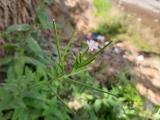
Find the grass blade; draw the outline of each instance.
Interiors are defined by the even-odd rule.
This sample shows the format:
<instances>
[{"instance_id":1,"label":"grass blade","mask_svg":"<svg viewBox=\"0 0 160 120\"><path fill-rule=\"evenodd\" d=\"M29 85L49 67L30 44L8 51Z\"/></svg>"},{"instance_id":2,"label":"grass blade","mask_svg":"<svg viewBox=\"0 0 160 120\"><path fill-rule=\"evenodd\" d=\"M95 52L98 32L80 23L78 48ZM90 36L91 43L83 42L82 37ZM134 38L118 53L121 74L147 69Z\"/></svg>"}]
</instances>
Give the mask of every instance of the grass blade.
<instances>
[{"instance_id":1,"label":"grass blade","mask_svg":"<svg viewBox=\"0 0 160 120\"><path fill-rule=\"evenodd\" d=\"M95 60L96 56L100 53L108 46L113 42L111 40L109 43L105 45L105 46L95 53L88 58L87 59L80 67L83 67L89 64L94 60Z\"/></svg>"},{"instance_id":2,"label":"grass blade","mask_svg":"<svg viewBox=\"0 0 160 120\"><path fill-rule=\"evenodd\" d=\"M73 33L66 47L62 58L63 58L63 61L65 59L70 50L71 44L73 43L75 35L76 35L76 31L74 32Z\"/></svg>"},{"instance_id":3,"label":"grass blade","mask_svg":"<svg viewBox=\"0 0 160 120\"><path fill-rule=\"evenodd\" d=\"M56 47L58 54L60 64L61 62L62 64L62 57L61 50L60 39L58 33L56 24L54 20L53 21L53 30L55 37L56 43Z\"/></svg>"}]
</instances>

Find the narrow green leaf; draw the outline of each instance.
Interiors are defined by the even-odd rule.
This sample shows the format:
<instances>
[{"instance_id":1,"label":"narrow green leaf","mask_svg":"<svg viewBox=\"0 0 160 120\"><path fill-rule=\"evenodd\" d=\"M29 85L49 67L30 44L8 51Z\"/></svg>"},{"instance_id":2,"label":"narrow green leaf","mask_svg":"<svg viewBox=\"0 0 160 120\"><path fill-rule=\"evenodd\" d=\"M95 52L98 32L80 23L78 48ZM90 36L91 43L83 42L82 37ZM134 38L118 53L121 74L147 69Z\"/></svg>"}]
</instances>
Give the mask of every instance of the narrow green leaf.
<instances>
[{"instance_id":1,"label":"narrow green leaf","mask_svg":"<svg viewBox=\"0 0 160 120\"><path fill-rule=\"evenodd\" d=\"M53 21L53 33L54 35L52 36L55 36L56 44L56 48L58 53L59 61L59 62L63 64L62 61L62 55L61 50L60 39L58 33L56 24L54 20Z\"/></svg>"},{"instance_id":2,"label":"narrow green leaf","mask_svg":"<svg viewBox=\"0 0 160 120\"><path fill-rule=\"evenodd\" d=\"M113 42L111 40L109 43L105 45L105 46L95 53L88 58L86 59L88 60L84 60L86 61L82 63L81 66L78 67L83 67L89 64L94 60L95 60L95 59L97 56L99 54L108 46Z\"/></svg>"},{"instance_id":3,"label":"narrow green leaf","mask_svg":"<svg viewBox=\"0 0 160 120\"><path fill-rule=\"evenodd\" d=\"M118 96L107 91L102 90L94 87L91 86L93 85L88 85L78 81L68 78L68 80L67 81L77 84L84 86L90 89L92 89L99 92L106 93L115 97L116 97Z\"/></svg>"},{"instance_id":4,"label":"narrow green leaf","mask_svg":"<svg viewBox=\"0 0 160 120\"><path fill-rule=\"evenodd\" d=\"M7 28L6 32L8 33L15 32L25 32L30 30L31 28L32 27L28 24L15 24Z\"/></svg>"},{"instance_id":5,"label":"narrow green leaf","mask_svg":"<svg viewBox=\"0 0 160 120\"><path fill-rule=\"evenodd\" d=\"M71 76L73 76L86 71L88 70L85 68L82 69L80 69L73 71L69 74L63 75L55 79L57 79L58 80L70 77Z\"/></svg>"},{"instance_id":6,"label":"narrow green leaf","mask_svg":"<svg viewBox=\"0 0 160 120\"><path fill-rule=\"evenodd\" d=\"M71 37L66 47L65 48L63 55L62 59L63 57L64 61L70 51L71 47L72 42L73 43L76 32L74 32Z\"/></svg>"}]
</instances>

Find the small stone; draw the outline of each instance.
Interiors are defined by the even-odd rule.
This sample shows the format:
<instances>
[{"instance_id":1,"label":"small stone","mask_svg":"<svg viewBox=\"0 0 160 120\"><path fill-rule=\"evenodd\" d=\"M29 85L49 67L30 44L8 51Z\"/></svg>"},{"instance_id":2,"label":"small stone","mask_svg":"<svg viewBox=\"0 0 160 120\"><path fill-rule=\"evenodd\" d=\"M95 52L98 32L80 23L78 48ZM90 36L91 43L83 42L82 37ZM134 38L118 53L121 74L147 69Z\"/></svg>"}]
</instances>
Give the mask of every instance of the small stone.
<instances>
[{"instance_id":1,"label":"small stone","mask_svg":"<svg viewBox=\"0 0 160 120\"><path fill-rule=\"evenodd\" d=\"M142 18L137 18L137 21L140 22L142 21Z\"/></svg>"},{"instance_id":2,"label":"small stone","mask_svg":"<svg viewBox=\"0 0 160 120\"><path fill-rule=\"evenodd\" d=\"M123 43L117 43L116 46L119 47L123 47Z\"/></svg>"},{"instance_id":3,"label":"small stone","mask_svg":"<svg viewBox=\"0 0 160 120\"><path fill-rule=\"evenodd\" d=\"M118 48L114 48L114 52L118 54L120 51L120 49Z\"/></svg>"},{"instance_id":4,"label":"small stone","mask_svg":"<svg viewBox=\"0 0 160 120\"><path fill-rule=\"evenodd\" d=\"M154 19L154 22L157 23L159 22L159 19Z\"/></svg>"},{"instance_id":5,"label":"small stone","mask_svg":"<svg viewBox=\"0 0 160 120\"><path fill-rule=\"evenodd\" d=\"M68 103L68 107L71 109L78 110L82 108L83 106L79 101L75 100L73 101L72 101Z\"/></svg>"},{"instance_id":6,"label":"small stone","mask_svg":"<svg viewBox=\"0 0 160 120\"><path fill-rule=\"evenodd\" d=\"M100 35L98 37L97 35L97 40L101 41L102 42L106 41L105 40L105 37Z\"/></svg>"},{"instance_id":7,"label":"small stone","mask_svg":"<svg viewBox=\"0 0 160 120\"><path fill-rule=\"evenodd\" d=\"M136 62L140 62L144 61L144 56L143 55L139 55L136 60L138 61Z\"/></svg>"}]
</instances>

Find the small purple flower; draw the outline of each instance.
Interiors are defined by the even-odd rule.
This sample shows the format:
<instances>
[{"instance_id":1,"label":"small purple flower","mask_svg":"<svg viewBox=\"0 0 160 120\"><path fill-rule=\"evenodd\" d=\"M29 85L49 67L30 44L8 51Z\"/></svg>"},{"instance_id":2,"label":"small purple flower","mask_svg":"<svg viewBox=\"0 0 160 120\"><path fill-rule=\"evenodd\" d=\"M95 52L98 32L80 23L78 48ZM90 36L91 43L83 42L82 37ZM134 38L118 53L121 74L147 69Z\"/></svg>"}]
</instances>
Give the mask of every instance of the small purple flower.
<instances>
[{"instance_id":1,"label":"small purple flower","mask_svg":"<svg viewBox=\"0 0 160 120\"><path fill-rule=\"evenodd\" d=\"M90 52L91 51L97 50L99 45L96 41L92 40L87 40L87 44L89 48Z\"/></svg>"}]
</instances>

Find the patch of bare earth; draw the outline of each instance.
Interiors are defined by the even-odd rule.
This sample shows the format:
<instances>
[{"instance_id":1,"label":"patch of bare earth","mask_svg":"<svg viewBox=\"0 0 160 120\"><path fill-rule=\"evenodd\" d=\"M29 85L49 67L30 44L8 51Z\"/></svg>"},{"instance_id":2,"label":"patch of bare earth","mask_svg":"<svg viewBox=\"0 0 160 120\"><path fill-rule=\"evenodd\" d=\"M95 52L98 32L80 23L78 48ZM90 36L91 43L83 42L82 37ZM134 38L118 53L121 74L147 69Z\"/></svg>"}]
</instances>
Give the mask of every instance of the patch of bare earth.
<instances>
[{"instance_id":1,"label":"patch of bare earth","mask_svg":"<svg viewBox=\"0 0 160 120\"><path fill-rule=\"evenodd\" d=\"M132 82L135 82L137 88L141 95L143 96L150 101L155 104L159 104L160 106L160 59L158 54L156 53L152 53L140 51L137 49L130 43L126 41L122 41L124 42L118 42L114 44L105 51L99 60L98 60L96 65L94 65L94 74L100 82L100 83L104 84L110 81L112 77L113 76L114 76L121 71L125 69L127 69L129 71L130 75L130 79L134 81ZM104 65L108 66L100 71L98 70L102 69L98 67L101 66L106 66Z\"/></svg>"},{"instance_id":2,"label":"patch of bare earth","mask_svg":"<svg viewBox=\"0 0 160 120\"><path fill-rule=\"evenodd\" d=\"M160 16L160 9L159 7L157 8L156 6L160 6L160 2L158 0L155 4L157 3L157 5L153 6L152 5L148 5L149 3L148 4L144 2L145 0L141 1L140 1L135 4L135 1L133 0L133 2L126 2L132 0L113 0L113 6L121 12L119 13L125 13L130 17L131 27L132 25L139 34L140 32L141 37L148 43L152 46L154 46L154 51L155 51L159 52L160 50ZM146 7L141 6L141 4L140 3L146 4L151 7L152 7L157 10L155 13L155 11L151 9L147 9ZM155 0L150 0L154 2ZM148 0L145 1L147 2ZM135 0L137 1L139 0Z\"/></svg>"}]
</instances>

